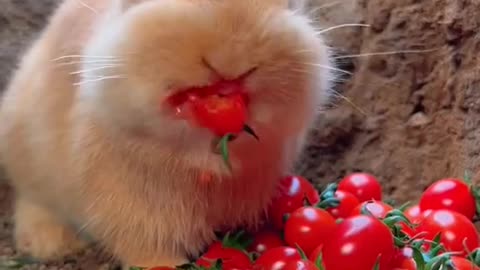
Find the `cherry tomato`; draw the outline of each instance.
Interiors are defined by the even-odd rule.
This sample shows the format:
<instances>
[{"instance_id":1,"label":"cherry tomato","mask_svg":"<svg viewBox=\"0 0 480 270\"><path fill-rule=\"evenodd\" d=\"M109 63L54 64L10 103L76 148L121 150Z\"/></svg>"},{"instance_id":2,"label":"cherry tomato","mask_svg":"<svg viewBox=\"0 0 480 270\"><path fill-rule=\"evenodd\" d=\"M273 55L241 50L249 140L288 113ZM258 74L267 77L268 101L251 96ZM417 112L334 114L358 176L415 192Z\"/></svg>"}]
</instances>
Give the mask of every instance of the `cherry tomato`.
<instances>
[{"instance_id":1,"label":"cherry tomato","mask_svg":"<svg viewBox=\"0 0 480 270\"><path fill-rule=\"evenodd\" d=\"M317 266L312 262L308 260L297 260L295 261L289 261L285 266L283 269L286 270L318 270Z\"/></svg>"},{"instance_id":2,"label":"cherry tomato","mask_svg":"<svg viewBox=\"0 0 480 270\"><path fill-rule=\"evenodd\" d=\"M280 181L277 195L273 199L268 212L268 218L277 229L283 229L284 225L284 216L291 213L304 205L305 198L312 205L318 204L320 200L318 192L309 181L302 177L298 176L287 176Z\"/></svg>"},{"instance_id":3,"label":"cherry tomato","mask_svg":"<svg viewBox=\"0 0 480 270\"><path fill-rule=\"evenodd\" d=\"M424 215L425 215L432 212L431 211L423 213L421 211L418 205L413 205L405 210L404 213L405 217L411 222L413 226L419 225L418 224L423 216ZM406 224L403 222L399 222L399 226L400 225L403 232L412 238L415 234L415 232L414 228L410 227Z\"/></svg>"},{"instance_id":4,"label":"cherry tomato","mask_svg":"<svg viewBox=\"0 0 480 270\"><path fill-rule=\"evenodd\" d=\"M456 256L452 256L449 262L449 264L453 269L458 270L479 270L480 268L478 267L473 263L465 258Z\"/></svg>"},{"instance_id":5,"label":"cherry tomato","mask_svg":"<svg viewBox=\"0 0 480 270\"><path fill-rule=\"evenodd\" d=\"M421 210L419 206L420 205L414 205L408 208L404 211L404 215L411 221L415 220L416 219L421 216L422 211Z\"/></svg>"},{"instance_id":6,"label":"cherry tomato","mask_svg":"<svg viewBox=\"0 0 480 270\"><path fill-rule=\"evenodd\" d=\"M333 230L335 229L336 225L335 219L325 210L313 207L307 206L298 209L292 213L286 222L284 232L285 240L290 246L295 247L297 245L308 255L317 247L327 242Z\"/></svg>"},{"instance_id":7,"label":"cherry tomato","mask_svg":"<svg viewBox=\"0 0 480 270\"><path fill-rule=\"evenodd\" d=\"M435 210L421 221L419 225L416 229L416 233L426 233L422 238L429 240L433 240L441 232L441 239L440 241L444 246L447 251L460 252L465 252L464 240L468 250L475 250L479 245L478 234L474 225L470 220L463 215L453 211L447 210Z\"/></svg>"},{"instance_id":8,"label":"cherry tomato","mask_svg":"<svg viewBox=\"0 0 480 270\"><path fill-rule=\"evenodd\" d=\"M475 199L471 193L468 185L459 179L447 178L438 181L429 186L422 195L419 204L422 211L430 209L434 210L443 209L448 209L465 215L468 219L472 220L476 213L476 203Z\"/></svg>"},{"instance_id":9,"label":"cherry tomato","mask_svg":"<svg viewBox=\"0 0 480 270\"><path fill-rule=\"evenodd\" d=\"M201 126L209 129L218 136L223 136L229 133L236 134L243 130L247 116L247 109L242 95L238 94L234 94L229 96L211 95L203 97L194 97L190 99L192 106L192 114L196 122Z\"/></svg>"},{"instance_id":10,"label":"cherry tomato","mask_svg":"<svg viewBox=\"0 0 480 270\"><path fill-rule=\"evenodd\" d=\"M350 216L361 215L364 208L370 212L374 217L379 218L384 218L387 214L389 212L394 209L391 206L380 201L372 200L368 201L366 201L360 204L351 212Z\"/></svg>"},{"instance_id":11,"label":"cherry tomato","mask_svg":"<svg viewBox=\"0 0 480 270\"><path fill-rule=\"evenodd\" d=\"M341 180L338 186L338 190L341 190L349 192L356 196L360 202L371 200L375 200L382 201L382 189L380 184L377 179L373 176L369 174L365 173L354 173L347 176Z\"/></svg>"},{"instance_id":12,"label":"cherry tomato","mask_svg":"<svg viewBox=\"0 0 480 270\"><path fill-rule=\"evenodd\" d=\"M278 233L271 231L262 231L255 235L252 244L249 246L248 251L252 252L256 252L260 254L264 253L266 251L276 247L284 246L284 241L283 241Z\"/></svg>"},{"instance_id":13,"label":"cherry tomato","mask_svg":"<svg viewBox=\"0 0 480 270\"><path fill-rule=\"evenodd\" d=\"M222 269L229 270L242 270L251 269L252 265L250 259L246 253L238 249L223 247L221 243L215 242L196 262L197 265L202 267L209 268L213 266L217 260L222 259Z\"/></svg>"},{"instance_id":14,"label":"cherry tomato","mask_svg":"<svg viewBox=\"0 0 480 270\"><path fill-rule=\"evenodd\" d=\"M388 269L388 265L395 251L393 237L388 227L378 219L367 215L358 215L356 216L347 218L342 223L338 224L331 237L335 241L328 241L323 248L323 260L326 270L335 270L339 269L346 270L372 270L380 257L380 269Z\"/></svg>"},{"instance_id":15,"label":"cherry tomato","mask_svg":"<svg viewBox=\"0 0 480 270\"><path fill-rule=\"evenodd\" d=\"M332 208L328 208L327 211L335 218L344 218L348 217L355 207L359 205L360 203L358 199L352 194L349 192L343 191L338 189L335 193L335 199L336 197L339 201L339 205L336 207Z\"/></svg>"},{"instance_id":16,"label":"cherry tomato","mask_svg":"<svg viewBox=\"0 0 480 270\"><path fill-rule=\"evenodd\" d=\"M253 269L258 270L282 270L288 262L293 261L302 260L300 253L295 248L283 246L284 247L279 247L273 248L265 252L256 260L254 264Z\"/></svg>"},{"instance_id":17,"label":"cherry tomato","mask_svg":"<svg viewBox=\"0 0 480 270\"><path fill-rule=\"evenodd\" d=\"M391 261L389 270L415 270L417 269L415 261L413 258L413 251L410 247L406 247L404 248L396 251L396 252Z\"/></svg>"}]
</instances>

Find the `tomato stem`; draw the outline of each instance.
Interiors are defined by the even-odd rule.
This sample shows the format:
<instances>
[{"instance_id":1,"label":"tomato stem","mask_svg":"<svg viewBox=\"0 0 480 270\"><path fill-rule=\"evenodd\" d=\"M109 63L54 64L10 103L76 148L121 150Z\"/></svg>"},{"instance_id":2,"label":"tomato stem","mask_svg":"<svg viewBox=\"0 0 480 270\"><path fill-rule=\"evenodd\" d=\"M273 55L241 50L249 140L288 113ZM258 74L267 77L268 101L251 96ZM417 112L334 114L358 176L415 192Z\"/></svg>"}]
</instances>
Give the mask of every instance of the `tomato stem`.
<instances>
[{"instance_id":1,"label":"tomato stem","mask_svg":"<svg viewBox=\"0 0 480 270\"><path fill-rule=\"evenodd\" d=\"M316 208L327 209L337 207L339 206L340 202L337 198L329 198L325 200L324 200L317 204Z\"/></svg>"},{"instance_id":2,"label":"tomato stem","mask_svg":"<svg viewBox=\"0 0 480 270\"><path fill-rule=\"evenodd\" d=\"M315 264L319 270L325 270L323 264L323 254L321 251L319 255L315 260Z\"/></svg>"},{"instance_id":3,"label":"tomato stem","mask_svg":"<svg viewBox=\"0 0 480 270\"><path fill-rule=\"evenodd\" d=\"M377 258L376 262L373 268L373 270L379 270L380 268L380 260L381 256L380 254Z\"/></svg>"},{"instance_id":4,"label":"tomato stem","mask_svg":"<svg viewBox=\"0 0 480 270\"><path fill-rule=\"evenodd\" d=\"M302 259L307 260L308 260L308 259L305 253L301 247L297 244L295 244L296 248L300 255Z\"/></svg>"},{"instance_id":5,"label":"tomato stem","mask_svg":"<svg viewBox=\"0 0 480 270\"><path fill-rule=\"evenodd\" d=\"M338 207L340 203L340 200L335 197L335 194L337 190L338 186L336 183L331 183L321 192L320 197L320 201L316 206L317 208L326 209L331 208Z\"/></svg>"},{"instance_id":6,"label":"tomato stem","mask_svg":"<svg viewBox=\"0 0 480 270\"><path fill-rule=\"evenodd\" d=\"M237 249L243 251L252 243L253 239L247 235L246 235L245 231L241 230L232 236L231 237L231 232L227 232L225 236L223 237L222 242L222 246L225 247Z\"/></svg>"},{"instance_id":7,"label":"tomato stem","mask_svg":"<svg viewBox=\"0 0 480 270\"><path fill-rule=\"evenodd\" d=\"M245 124L243 128L244 131L252 136L258 141L260 141L259 137L258 136L255 132L249 125Z\"/></svg>"},{"instance_id":8,"label":"tomato stem","mask_svg":"<svg viewBox=\"0 0 480 270\"><path fill-rule=\"evenodd\" d=\"M466 256L468 260L469 260L477 266L480 266L480 250L478 247L477 249L470 253Z\"/></svg>"},{"instance_id":9,"label":"tomato stem","mask_svg":"<svg viewBox=\"0 0 480 270\"><path fill-rule=\"evenodd\" d=\"M228 141L229 142L233 135L231 134L225 134L220 140L220 146L222 157L225 163L230 170L232 169L229 157Z\"/></svg>"}]
</instances>

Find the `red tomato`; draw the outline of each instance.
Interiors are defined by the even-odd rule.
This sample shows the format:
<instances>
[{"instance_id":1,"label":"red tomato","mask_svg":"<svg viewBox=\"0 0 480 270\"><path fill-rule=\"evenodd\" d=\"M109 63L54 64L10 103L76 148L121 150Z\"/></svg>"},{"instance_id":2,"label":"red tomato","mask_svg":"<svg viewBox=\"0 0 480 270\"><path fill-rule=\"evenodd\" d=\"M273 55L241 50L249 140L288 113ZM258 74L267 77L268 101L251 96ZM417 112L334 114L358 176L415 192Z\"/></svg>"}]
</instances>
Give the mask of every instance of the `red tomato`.
<instances>
[{"instance_id":1,"label":"red tomato","mask_svg":"<svg viewBox=\"0 0 480 270\"><path fill-rule=\"evenodd\" d=\"M265 252L258 258L254 264L253 269L258 270L283 270L286 264L291 261L296 261L302 259L300 254L295 248L289 247L277 247L269 250Z\"/></svg>"},{"instance_id":2,"label":"red tomato","mask_svg":"<svg viewBox=\"0 0 480 270\"><path fill-rule=\"evenodd\" d=\"M480 268L478 267L473 263L465 258L456 256L452 256L449 262L450 266L454 268L452 269L459 270L479 270Z\"/></svg>"},{"instance_id":3,"label":"red tomato","mask_svg":"<svg viewBox=\"0 0 480 270\"><path fill-rule=\"evenodd\" d=\"M414 205L408 208L404 211L405 216L411 221L415 220L416 219L421 216L422 211L420 209L419 205Z\"/></svg>"},{"instance_id":4,"label":"red tomato","mask_svg":"<svg viewBox=\"0 0 480 270\"><path fill-rule=\"evenodd\" d=\"M312 262L308 260L297 260L295 261L289 261L285 266L283 269L286 270L318 270L317 266Z\"/></svg>"},{"instance_id":5,"label":"red tomato","mask_svg":"<svg viewBox=\"0 0 480 270\"><path fill-rule=\"evenodd\" d=\"M347 176L342 180L340 182L337 189L349 192L356 196L360 202L371 200L375 200L382 201L382 189L380 184L377 179L373 176L369 174L365 173L354 173Z\"/></svg>"},{"instance_id":6,"label":"red tomato","mask_svg":"<svg viewBox=\"0 0 480 270\"><path fill-rule=\"evenodd\" d=\"M203 97L193 97L190 101L192 105L192 115L197 123L201 126L209 129L218 136L223 136L229 133L236 134L242 132L247 116L247 109L242 94L235 94L229 96L211 95Z\"/></svg>"},{"instance_id":7,"label":"red tomato","mask_svg":"<svg viewBox=\"0 0 480 270\"><path fill-rule=\"evenodd\" d=\"M447 251L460 252L464 252L464 239L467 248L470 250L476 249L479 245L478 233L473 223L463 215L453 211L447 210L435 210L420 222L419 226L416 229L416 233L426 233L422 238L429 240L433 240L441 232L441 239L440 241L444 246Z\"/></svg>"},{"instance_id":8,"label":"red tomato","mask_svg":"<svg viewBox=\"0 0 480 270\"><path fill-rule=\"evenodd\" d=\"M468 219L472 220L476 213L476 203L475 199L471 193L468 185L459 179L450 178L437 181L428 187L423 193L419 204L422 211L430 209L434 210L443 209L448 209L465 215Z\"/></svg>"},{"instance_id":9,"label":"red tomato","mask_svg":"<svg viewBox=\"0 0 480 270\"><path fill-rule=\"evenodd\" d=\"M256 252L260 254L264 253L266 251L276 247L284 246L284 243L279 234L275 232L269 231L264 231L260 232L254 236L254 240L250 246L249 245L248 251L252 252Z\"/></svg>"},{"instance_id":10,"label":"red tomato","mask_svg":"<svg viewBox=\"0 0 480 270\"><path fill-rule=\"evenodd\" d=\"M240 250L232 248L223 247L220 242L215 242L196 262L197 265L202 267L209 268L213 266L218 259L222 259L222 269L227 270L244 270L251 269L252 265L250 259L246 253Z\"/></svg>"},{"instance_id":11,"label":"red tomato","mask_svg":"<svg viewBox=\"0 0 480 270\"><path fill-rule=\"evenodd\" d=\"M415 270L417 269L415 261L413 258L413 251L411 248L407 247L400 250L397 250L390 264L390 266L389 270Z\"/></svg>"},{"instance_id":12,"label":"red tomato","mask_svg":"<svg viewBox=\"0 0 480 270\"><path fill-rule=\"evenodd\" d=\"M380 201L370 200L371 201L366 201L360 204L351 212L350 216L361 215L362 213L363 208L366 208L374 217L379 218L384 218L387 214L389 212L394 209L391 206Z\"/></svg>"},{"instance_id":13,"label":"red tomato","mask_svg":"<svg viewBox=\"0 0 480 270\"><path fill-rule=\"evenodd\" d=\"M359 205L360 203L359 201L354 195L349 192L344 191L340 190L335 191L335 196L339 201L339 205L336 207L332 208L328 208L327 210L333 217L338 218L344 218L348 217L355 207Z\"/></svg>"},{"instance_id":14,"label":"red tomato","mask_svg":"<svg viewBox=\"0 0 480 270\"><path fill-rule=\"evenodd\" d=\"M325 244L329 239L333 230L335 229L336 225L335 219L325 210L313 207L307 206L298 209L291 214L285 225L284 233L285 241L291 246L295 248L297 244L307 255L320 245Z\"/></svg>"},{"instance_id":15,"label":"red tomato","mask_svg":"<svg viewBox=\"0 0 480 270\"><path fill-rule=\"evenodd\" d=\"M329 241L324 245L323 252L323 260L326 270L372 270L380 256L380 269L388 269L388 265L395 251L393 237L388 227L379 220L373 217L365 215L359 215L345 219L342 223L338 224L331 237L335 241Z\"/></svg>"},{"instance_id":16,"label":"red tomato","mask_svg":"<svg viewBox=\"0 0 480 270\"><path fill-rule=\"evenodd\" d=\"M404 212L405 217L411 222L413 226L415 226L419 224L421 218L425 215L429 213L430 213L430 211L428 212L422 213L418 205L414 205L406 209ZM398 223L401 227L403 232L412 238L415 234L415 229L408 226L403 222Z\"/></svg>"},{"instance_id":17,"label":"red tomato","mask_svg":"<svg viewBox=\"0 0 480 270\"><path fill-rule=\"evenodd\" d=\"M318 204L320 200L318 192L309 181L302 177L298 176L287 176L280 181L278 193L273 200L268 212L268 218L276 228L283 229L284 225L284 215L289 214L301 207L304 206L304 198L312 205Z\"/></svg>"}]
</instances>

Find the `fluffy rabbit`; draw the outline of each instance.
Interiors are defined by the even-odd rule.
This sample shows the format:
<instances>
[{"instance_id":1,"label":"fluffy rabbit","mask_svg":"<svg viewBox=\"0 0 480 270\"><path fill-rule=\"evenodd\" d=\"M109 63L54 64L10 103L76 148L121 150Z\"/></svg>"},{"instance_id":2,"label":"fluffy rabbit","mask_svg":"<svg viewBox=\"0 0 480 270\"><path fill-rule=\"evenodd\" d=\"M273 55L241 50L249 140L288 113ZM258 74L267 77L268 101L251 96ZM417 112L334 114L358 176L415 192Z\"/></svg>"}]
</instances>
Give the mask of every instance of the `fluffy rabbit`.
<instances>
[{"instance_id":1,"label":"fluffy rabbit","mask_svg":"<svg viewBox=\"0 0 480 270\"><path fill-rule=\"evenodd\" d=\"M2 160L16 193L15 236L17 248L40 259L52 260L84 247L84 235L92 239L125 264L145 267L183 264L188 256L196 256L215 236L213 231L225 228L257 225L269 204L279 179L289 173L321 106L328 102L330 82L333 78L328 50L301 8L303 1L266 0L65 0L56 11L48 25L24 56L3 97L0 113L0 151ZM175 93L189 87L209 85L218 80L233 80L247 74L242 82L250 98L248 123L260 137L260 141L242 135L230 143L232 170L227 167L220 156L212 151L213 134L184 120L176 118L164 100Z\"/></svg>"}]
</instances>

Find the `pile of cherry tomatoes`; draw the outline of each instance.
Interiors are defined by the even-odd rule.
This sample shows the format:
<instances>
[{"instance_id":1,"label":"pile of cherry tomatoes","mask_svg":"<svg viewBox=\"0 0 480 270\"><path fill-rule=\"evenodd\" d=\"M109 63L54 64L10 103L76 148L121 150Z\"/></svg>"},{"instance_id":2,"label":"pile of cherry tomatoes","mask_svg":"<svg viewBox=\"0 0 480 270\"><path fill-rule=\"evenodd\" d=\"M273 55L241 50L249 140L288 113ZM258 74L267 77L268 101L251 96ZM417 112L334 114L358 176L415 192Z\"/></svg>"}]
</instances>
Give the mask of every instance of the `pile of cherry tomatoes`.
<instances>
[{"instance_id":1,"label":"pile of cherry tomatoes","mask_svg":"<svg viewBox=\"0 0 480 270\"><path fill-rule=\"evenodd\" d=\"M395 207L382 200L382 187L374 176L364 173L355 173L345 177L337 184L330 184L320 194L310 182L299 176L289 176L281 180L278 194L274 199L268 212L264 228L260 231L252 233L242 232L230 233L213 243L201 257L191 264L179 267L193 269L262 270L372 270L429 270L437 269L480 270L478 266L480 260L479 235L474 224L477 214L478 191L467 180L453 179L443 179L434 183L423 192L418 204ZM163 267L153 269L169 269Z\"/></svg>"}]
</instances>

